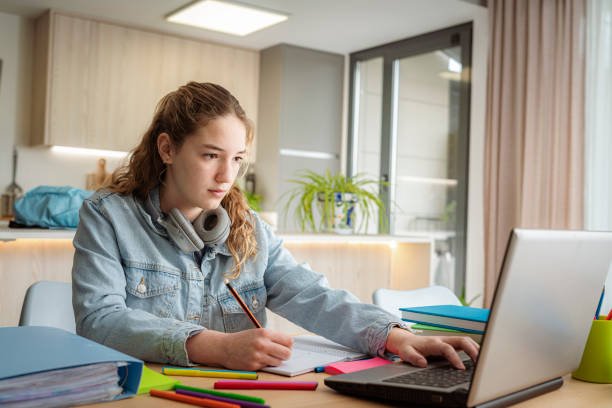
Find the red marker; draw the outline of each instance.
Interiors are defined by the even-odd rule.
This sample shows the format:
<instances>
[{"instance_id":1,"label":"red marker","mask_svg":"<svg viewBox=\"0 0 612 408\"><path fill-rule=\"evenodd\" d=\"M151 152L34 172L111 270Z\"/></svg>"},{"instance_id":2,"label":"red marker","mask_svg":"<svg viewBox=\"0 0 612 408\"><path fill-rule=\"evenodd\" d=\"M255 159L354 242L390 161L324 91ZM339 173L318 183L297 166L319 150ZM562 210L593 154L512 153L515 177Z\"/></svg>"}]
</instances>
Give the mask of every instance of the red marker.
<instances>
[{"instance_id":1,"label":"red marker","mask_svg":"<svg viewBox=\"0 0 612 408\"><path fill-rule=\"evenodd\" d=\"M318 387L318 382L312 381L268 381L246 380L223 380L214 382L214 389L259 389L282 390L314 390Z\"/></svg>"},{"instance_id":2,"label":"red marker","mask_svg":"<svg viewBox=\"0 0 612 408\"><path fill-rule=\"evenodd\" d=\"M606 318L606 320L612 320L612 310L611 308Z\"/></svg>"}]
</instances>

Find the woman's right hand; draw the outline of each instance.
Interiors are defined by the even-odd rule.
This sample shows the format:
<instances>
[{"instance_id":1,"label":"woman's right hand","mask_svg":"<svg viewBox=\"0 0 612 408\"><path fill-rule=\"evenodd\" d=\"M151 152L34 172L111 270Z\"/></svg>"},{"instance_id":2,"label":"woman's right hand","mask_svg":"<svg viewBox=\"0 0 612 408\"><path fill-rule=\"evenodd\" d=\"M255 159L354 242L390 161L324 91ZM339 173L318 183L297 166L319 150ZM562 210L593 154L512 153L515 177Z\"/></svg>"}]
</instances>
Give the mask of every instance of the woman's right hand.
<instances>
[{"instance_id":1,"label":"woman's right hand","mask_svg":"<svg viewBox=\"0 0 612 408\"><path fill-rule=\"evenodd\" d=\"M223 333L209 330L205 330L189 338L186 344L189 360L196 363L226 367L230 369L247 370L254 371L267 366L277 366L290 357L293 343L292 337L282 333L262 328L258 328L234 333Z\"/></svg>"}]
</instances>

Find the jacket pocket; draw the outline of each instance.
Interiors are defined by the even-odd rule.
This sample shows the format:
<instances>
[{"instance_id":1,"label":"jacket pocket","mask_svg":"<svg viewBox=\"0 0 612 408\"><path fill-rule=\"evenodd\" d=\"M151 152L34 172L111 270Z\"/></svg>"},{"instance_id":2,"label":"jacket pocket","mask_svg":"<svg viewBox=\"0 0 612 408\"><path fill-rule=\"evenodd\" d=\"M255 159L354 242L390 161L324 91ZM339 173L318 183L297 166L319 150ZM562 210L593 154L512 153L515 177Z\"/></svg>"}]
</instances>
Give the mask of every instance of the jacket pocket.
<instances>
[{"instance_id":1,"label":"jacket pocket","mask_svg":"<svg viewBox=\"0 0 612 408\"><path fill-rule=\"evenodd\" d=\"M176 308L176 304L179 300L178 295L180 287L180 275L176 273L147 268L141 265L125 265L126 285L126 304L129 308L142 310L160 317L172 317Z\"/></svg>"},{"instance_id":2,"label":"jacket pocket","mask_svg":"<svg viewBox=\"0 0 612 408\"><path fill-rule=\"evenodd\" d=\"M218 300L222 313L225 332L235 332L255 328L255 326L228 290L226 295L219 296ZM262 326L266 325L266 316L265 311L267 295L266 294L266 289L263 282L255 283L239 287L234 287L244 302Z\"/></svg>"}]
</instances>

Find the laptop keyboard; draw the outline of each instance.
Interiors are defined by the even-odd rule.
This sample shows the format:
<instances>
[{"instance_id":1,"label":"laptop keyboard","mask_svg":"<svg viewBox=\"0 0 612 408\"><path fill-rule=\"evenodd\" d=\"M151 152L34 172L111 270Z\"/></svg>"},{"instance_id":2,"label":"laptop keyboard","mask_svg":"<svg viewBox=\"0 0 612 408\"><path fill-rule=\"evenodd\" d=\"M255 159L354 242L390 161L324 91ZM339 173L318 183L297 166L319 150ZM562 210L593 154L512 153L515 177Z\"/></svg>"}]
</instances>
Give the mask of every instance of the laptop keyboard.
<instances>
[{"instance_id":1,"label":"laptop keyboard","mask_svg":"<svg viewBox=\"0 0 612 408\"><path fill-rule=\"evenodd\" d=\"M443 388L447 388L471 381L474 366L472 360L464 361L466 370L458 370L449 365L438 367L433 367L394 377L383 380L383 382L434 387Z\"/></svg>"}]
</instances>

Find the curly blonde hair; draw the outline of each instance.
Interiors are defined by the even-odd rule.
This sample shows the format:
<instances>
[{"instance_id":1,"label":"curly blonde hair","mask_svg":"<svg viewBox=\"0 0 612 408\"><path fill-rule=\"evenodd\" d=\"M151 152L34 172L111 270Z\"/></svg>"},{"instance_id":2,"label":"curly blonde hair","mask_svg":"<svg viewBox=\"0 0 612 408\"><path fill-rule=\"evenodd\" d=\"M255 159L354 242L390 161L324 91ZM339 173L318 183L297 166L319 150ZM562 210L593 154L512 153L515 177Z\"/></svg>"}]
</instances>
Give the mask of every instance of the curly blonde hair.
<instances>
[{"instance_id":1,"label":"curly blonde hair","mask_svg":"<svg viewBox=\"0 0 612 408\"><path fill-rule=\"evenodd\" d=\"M137 198L144 201L153 189L157 187L166 168L158 151L157 138L162 133L168 134L174 146L179 150L187 137L214 119L230 114L234 115L242 121L247 131L247 146L251 146L253 139L253 126L238 101L228 90L217 84L190 82L163 97L157 105L153 119L139 144L131 153L127 164L115 170L105 188L119 194L132 194ZM221 203L232 221L229 237L226 242L235 264L228 277L234 279L238 277L243 266L248 259L255 256L257 252L257 245L254 232L254 222L247 203L239 187L234 184Z\"/></svg>"}]
</instances>

